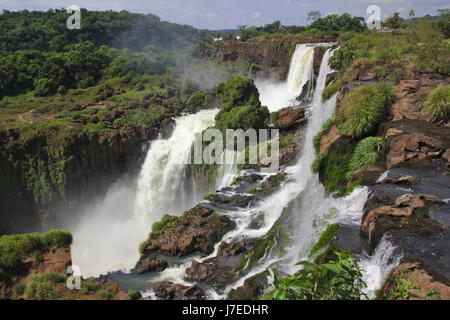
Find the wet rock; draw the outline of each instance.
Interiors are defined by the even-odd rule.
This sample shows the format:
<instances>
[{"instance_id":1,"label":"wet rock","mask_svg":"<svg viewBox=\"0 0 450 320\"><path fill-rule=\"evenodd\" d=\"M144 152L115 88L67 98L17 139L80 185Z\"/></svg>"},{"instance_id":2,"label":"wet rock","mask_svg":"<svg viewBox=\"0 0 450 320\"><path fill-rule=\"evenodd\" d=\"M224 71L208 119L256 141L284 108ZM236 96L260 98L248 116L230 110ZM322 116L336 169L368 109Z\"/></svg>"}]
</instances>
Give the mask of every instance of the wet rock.
<instances>
[{"instance_id":1,"label":"wet rock","mask_svg":"<svg viewBox=\"0 0 450 320\"><path fill-rule=\"evenodd\" d=\"M217 289L222 289L236 279L236 275L233 269L241 260L247 254L248 250L247 245L242 241L231 243L222 242L219 246L218 251L216 256L200 262L193 260L191 267L186 269L186 279L189 281L194 281L206 284Z\"/></svg>"},{"instance_id":2,"label":"wet rock","mask_svg":"<svg viewBox=\"0 0 450 320\"><path fill-rule=\"evenodd\" d=\"M142 260L139 260L134 270L137 274L141 274L155 271L156 272L160 272L166 269L168 265L167 261L163 259L154 257L146 257Z\"/></svg>"},{"instance_id":3,"label":"wet rock","mask_svg":"<svg viewBox=\"0 0 450 320\"><path fill-rule=\"evenodd\" d=\"M278 115L273 124L275 129L279 129L282 131L286 131L298 128L300 126L306 123L307 119L305 116L305 112L303 108L297 108L290 107L279 110L277 113Z\"/></svg>"},{"instance_id":4,"label":"wet rock","mask_svg":"<svg viewBox=\"0 0 450 320\"><path fill-rule=\"evenodd\" d=\"M172 256L176 255L183 256L197 251L206 254L212 253L214 249L214 244L220 240L224 234L231 230L235 227L235 223L226 216L212 214L214 210L211 208L200 206L196 206L183 214L183 216L171 221L169 225L165 226L164 231L157 233L151 233L145 245L143 252L143 256L149 256L155 252L166 255Z\"/></svg>"},{"instance_id":5,"label":"wet rock","mask_svg":"<svg viewBox=\"0 0 450 320\"><path fill-rule=\"evenodd\" d=\"M402 186L410 187L420 181L420 178L416 176L411 176L407 175L409 176L392 177L388 177L379 182L381 184L385 184L404 185Z\"/></svg>"},{"instance_id":6,"label":"wet rock","mask_svg":"<svg viewBox=\"0 0 450 320\"><path fill-rule=\"evenodd\" d=\"M442 226L437 222L429 218L428 213L428 208L438 206L444 203L437 197L432 195L416 194L405 194L396 198L394 205L384 205L376 207L363 216L361 231L362 234L368 236L369 244L374 248L379 242L386 231L402 229L413 234L425 235L429 235L442 230Z\"/></svg>"},{"instance_id":7,"label":"wet rock","mask_svg":"<svg viewBox=\"0 0 450 320\"><path fill-rule=\"evenodd\" d=\"M244 242L242 241L237 242L230 244L224 241L220 243L219 248L218 246L217 256L235 256L241 253L246 251L246 246Z\"/></svg>"},{"instance_id":8,"label":"wet rock","mask_svg":"<svg viewBox=\"0 0 450 320\"><path fill-rule=\"evenodd\" d=\"M239 207L247 207L251 201L255 199L254 195L250 194L235 194L231 196L229 196L225 194L209 194L204 197L205 200L208 200L216 203L217 204L228 204Z\"/></svg>"},{"instance_id":9,"label":"wet rock","mask_svg":"<svg viewBox=\"0 0 450 320\"><path fill-rule=\"evenodd\" d=\"M441 140L419 133L406 133L397 136L392 139L389 144L389 152L387 156L387 165L388 169L401 166L406 167L414 165L416 167L426 167L430 165L432 159L440 156L443 151L443 146Z\"/></svg>"},{"instance_id":10,"label":"wet rock","mask_svg":"<svg viewBox=\"0 0 450 320\"><path fill-rule=\"evenodd\" d=\"M349 180L347 184L347 188L350 188L352 184L356 181L358 181L360 185L369 185L375 183L384 171L383 169L377 168L369 168L365 169L362 169L357 171L353 173L352 177Z\"/></svg>"},{"instance_id":11,"label":"wet rock","mask_svg":"<svg viewBox=\"0 0 450 320\"><path fill-rule=\"evenodd\" d=\"M446 161L445 168L445 173L446 175L450 175L450 149L447 149L443 155L442 154L442 158Z\"/></svg>"},{"instance_id":12,"label":"wet rock","mask_svg":"<svg viewBox=\"0 0 450 320\"><path fill-rule=\"evenodd\" d=\"M227 300L249 300L257 298L261 296L264 292L264 290L268 288L269 284L268 278L269 274L266 270L263 272L255 275L246 279L243 285L231 290L228 294Z\"/></svg>"},{"instance_id":13,"label":"wet rock","mask_svg":"<svg viewBox=\"0 0 450 320\"><path fill-rule=\"evenodd\" d=\"M392 273L381 289L378 295L378 299L385 299L389 298L389 294L392 289L395 289L395 280L402 279L411 279L413 282L416 288L409 290L413 295L410 300L416 300L420 299L433 298L433 297L427 296L427 292L429 293L431 289L439 295L434 297L435 298L445 300L450 300L450 282L446 279L440 277L436 277L433 273L430 274L429 270L424 269L420 262L414 262L406 262L399 265Z\"/></svg>"},{"instance_id":14,"label":"wet rock","mask_svg":"<svg viewBox=\"0 0 450 320\"><path fill-rule=\"evenodd\" d=\"M328 152L332 144L342 137L337 126L333 125L326 133L322 135L320 146L320 153L328 154Z\"/></svg>"},{"instance_id":15,"label":"wet rock","mask_svg":"<svg viewBox=\"0 0 450 320\"><path fill-rule=\"evenodd\" d=\"M204 300L205 296L202 289L194 285L190 286L186 286L181 284L176 284L172 282L164 282L157 286L154 291L156 296L162 299L167 300Z\"/></svg>"}]
</instances>

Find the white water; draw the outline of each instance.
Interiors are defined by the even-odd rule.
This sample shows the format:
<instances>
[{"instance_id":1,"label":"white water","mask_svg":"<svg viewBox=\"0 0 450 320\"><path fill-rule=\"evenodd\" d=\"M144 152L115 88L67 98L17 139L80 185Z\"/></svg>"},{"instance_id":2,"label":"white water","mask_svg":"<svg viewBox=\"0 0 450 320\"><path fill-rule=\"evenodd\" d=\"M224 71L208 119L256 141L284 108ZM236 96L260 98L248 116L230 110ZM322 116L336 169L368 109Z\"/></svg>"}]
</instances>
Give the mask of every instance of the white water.
<instances>
[{"instance_id":1,"label":"white water","mask_svg":"<svg viewBox=\"0 0 450 320\"><path fill-rule=\"evenodd\" d=\"M288 76L286 81L282 82L276 82L266 79L258 79L255 83L260 93L260 98L262 105L267 106L270 112L273 112L285 107L295 104L294 100L299 96L303 87L311 78L314 54L314 47L307 44L298 44L296 48L291 60Z\"/></svg>"},{"instance_id":2,"label":"white water","mask_svg":"<svg viewBox=\"0 0 450 320\"><path fill-rule=\"evenodd\" d=\"M152 141L138 181L137 186L123 185L114 185L105 197L92 205L86 210L79 224L73 228L74 241L72 247L72 253L73 263L79 266L84 277L95 276L116 270L127 270L134 266L139 257L138 246L147 238L151 226L154 222L159 221L164 214L180 214L201 199L196 198L195 192L186 192L185 165L190 154L190 149L195 137L195 133L199 132L214 124L214 118L218 110L202 110L196 114L184 116L177 119L174 131L170 138Z\"/></svg>"},{"instance_id":3,"label":"white water","mask_svg":"<svg viewBox=\"0 0 450 320\"><path fill-rule=\"evenodd\" d=\"M280 190L263 201L255 208L249 211L242 211L230 213L238 225L237 230L230 232L226 237L226 241L236 240L245 237L260 237L265 235L281 215L283 209L294 199L300 200L294 208L293 224L295 232L291 235L293 244L282 257L270 252L266 254L267 260L262 259L259 265L247 275L228 287L225 291L242 285L245 279L274 265L278 269L290 274L298 271L300 267L294 264L299 261L307 258L312 247L328 223L338 222L342 224L360 225L364 206L368 193L367 188L357 188L348 196L344 198L326 197L324 189L318 180L318 176L310 170L315 157L315 153L312 141L314 136L319 132L324 122L333 116L336 103L336 95L323 103L321 96L324 88L327 74L331 71L327 61L333 52L328 49L323 58L311 107L311 113L306 129L305 142L300 159L295 165L286 169L289 176L288 181L281 186ZM388 240L384 240L373 256L362 257L361 264L364 269L364 279L369 284L365 292L372 297L374 292L380 285L382 280L395 263L387 263L394 249ZM252 218L261 213L264 213L265 224L260 230L249 230L248 225ZM270 94L263 92L262 97Z\"/></svg>"}]
</instances>

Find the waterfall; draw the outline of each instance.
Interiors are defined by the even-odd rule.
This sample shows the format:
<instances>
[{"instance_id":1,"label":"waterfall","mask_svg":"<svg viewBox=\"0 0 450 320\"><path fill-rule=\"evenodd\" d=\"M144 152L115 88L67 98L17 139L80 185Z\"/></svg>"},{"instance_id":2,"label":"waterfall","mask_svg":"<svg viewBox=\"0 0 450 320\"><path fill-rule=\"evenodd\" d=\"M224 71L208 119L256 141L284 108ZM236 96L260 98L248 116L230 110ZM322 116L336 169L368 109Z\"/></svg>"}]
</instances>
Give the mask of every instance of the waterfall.
<instances>
[{"instance_id":1,"label":"waterfall","mask_svg":"<svg viewBox=\"0 0 450 320\"><path fill-rule=\"evenodd\" d=\"M192 144L194 143L195 133L200 132L215 124L214 118L218 111L218 109L201 111L195 114L182 117L177 120L175 129L170 138L157 140L152 143L148 152L139 177L135 208L135 213L143 222L152 223L160 220L165 213L178 214L192 206L201 199L196 198L194 190L189 190L190 185L186 176L186 165L189 161Z\"/></svg>"},{"instance_id":2,"label":"waterfall","mask_svg":"<svg viewBox=\"0 0 450 320\"><path fill-rule=\"evenodd\" d=\"M295 100L300 94L303 87L312 77L314 50L314 45L308 44L300 44L296 46L295 51L291 59L287 80L283 82L276 82L266 79L258 79L255 83L259 91L262 105L267 106L270 112L273 112L285 107L295 104Z\"/></svg>"},{"instance_id":3,"label":"waterfall","mask_svg":"<svg viewBox=\"0 0 450 320\"><path fill-rule=\"evenodd\" d=\"M116 270L128 270L134 266L139 257L138 246L147 238L151 226L154 222L159 221L164 214L180 214L199 201L194 191L189 189L185 175L191 148L196 133L202 131L208 127L214 125L214 119L218 109L201 111L195 114L183 116L177 119L174 131L169 139L160 139L152 142L148 149L147 155L136 184L117 183L110 189L105 197L97 201L86 208L79 223L71 228L74 238L72 249L72 255L73 263L79 266L84 277L95 276Z\"/></svg>"}]
</instances>

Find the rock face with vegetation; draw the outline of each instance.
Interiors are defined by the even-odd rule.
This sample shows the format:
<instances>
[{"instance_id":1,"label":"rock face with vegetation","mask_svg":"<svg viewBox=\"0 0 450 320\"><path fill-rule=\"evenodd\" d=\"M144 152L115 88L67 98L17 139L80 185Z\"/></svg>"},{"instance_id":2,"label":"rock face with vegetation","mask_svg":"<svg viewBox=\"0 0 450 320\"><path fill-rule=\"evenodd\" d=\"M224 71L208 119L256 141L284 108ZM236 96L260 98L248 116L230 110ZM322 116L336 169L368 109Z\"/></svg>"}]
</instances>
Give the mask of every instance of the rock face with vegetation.
<instances>
[{"instance_id":1,"label":"rock face with vegetation","mask_svg":"<svg viewBox=\"0 0 450 320\"><path fill-rule=\"evenodd\" d=\"M116 284L110 283L103 283L93 278L86 280L81 280L81 290L69 290L66 285L68 277L66 273L68 268L71 264L70 246L73 238L69 232L53 230L41 235L35 234L5 235L0 237L0 299L52 300L65 299L111 299L130 300L129 296Z\"/></svg>"},{"instance_id":2,"label":"rock face with vegetation","mask_svg":"<svg viewBox=\"0 0 450 320\"><path fill-rule=\"evenodd\" d=\"M219 241L225 233L231 230L235 227L235 223L225 216L213 214L213 209L207 207L197 206L185 212L182 217L170 217L164 218L158 227L153 226L152 231L147 241L141 244L141 250L142 256L138 264L139 266L146 257L156 253L171 256L183 256L195 252L206 254L212 253L215 243Z\"/></svg>"}]
</instances>

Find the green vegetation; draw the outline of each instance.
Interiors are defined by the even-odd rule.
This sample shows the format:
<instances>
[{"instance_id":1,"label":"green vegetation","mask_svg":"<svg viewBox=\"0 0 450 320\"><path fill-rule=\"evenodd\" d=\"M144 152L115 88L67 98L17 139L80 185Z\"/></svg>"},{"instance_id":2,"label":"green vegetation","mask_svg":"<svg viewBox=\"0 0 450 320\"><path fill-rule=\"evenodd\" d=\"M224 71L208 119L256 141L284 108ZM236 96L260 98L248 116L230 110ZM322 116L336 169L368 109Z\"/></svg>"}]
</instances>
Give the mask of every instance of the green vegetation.
<instances>
[{"instance_id":1,"label":"green vegetation","mask_svg":"<svg viewBox=\"0 0 450 320\"><path fill-rule=\"evenodd\" d=\"M128 292L128 294L132 300L137 300L142 296L135 290L130 289Z\"/></svg>"},{"instance_id":2,"label":"green vegetation","mask_svg":"<svg viewBox=\"0 0 450 320\"><path fill-rule=\"evenodd\" d=\"M341 79L337 79L330 84L325 87L322 93L322 98L323 100L327 100L331 98L333 95L339 91L342 85L342 81Z\"/></svg>"},{"instance_id":3,"label":"green vegetation","mask_svg":"<svg viewBox=\"0 0 450 320\"><path fill-rule=\"evenodd\" d=\"M33 255L37 252L42 254L51 250L51 248L67 248L71 245L72 239L72 235L66 231L51 231L40 236L35 233L16 235L4 235L0 237L0 266L5 272L15 270L24 260L24 259Z\"/></svg>"},{"instance_id":4,"label":"green vegetation","mask_svg":"<svg viewBox=\"0 0 450 320\"><path fill-rule=\"evenodd\" d=\"M358 142L356 146L349 165L349 171L347 174L347 178L350 179L353 173L361 169L369 168L374 166L379 157L379 152L383 145L383 137L368 137Z\"/></svg>"},{"instance_id":5,"label":"green vegetation","mask_svg":"<svg viewBox=\"0 0 450 320\"><path fill-rule=\"evenodd\" d=\"M327 156L325 153L318 153L312 164L311 169L313 173L318 173L321 167L323 162Z\"/></svg>"},{"instance_id":6,"label":"green vegetation","mask_svg":"<svg viewBox=\"0 0 450 320\"><path fill-rule=\"evenodd\" d=\"M155 234L159 234L163 232L170 226L171 222L175 221L180 217L172 216L171 216L167 214L163 216L163 217L160 222L155 222L152 226L152 233Z\"/></svg>"},{"instance_id":7,"label":"green vegetation","mask_svg":"<svg viewBox=\"0 0 450 320\"><path fill-rule=\"evenodd\" d=\"M319 152L320 150L321 139L324 133L328 131L333 125L335 123L334 119L329 119L327 120L326 120L322 126L322 127L318 134L315 135L313 139L313 145L316 152Z\"/></svg>"},{"instance_id":8,"label":"green vegetation","mask_svg":"<svg viewBox=\"0 0 450 320\"><path fill-rule=\"evenodd\" d=\"M224 133L226 129L242 129L245 131L251 128L256 129L261 129L266 128L270 114L267 108L262 106L259 100L259 93L252 79L237 77L219 85L216 90L218 95L224 105L216 116L216 127Z\"/></svg>"},{"instance_id":9,"label":"green vegetation","mask_svg":"<svg viewBox=\"0 0 450 320\"><path fill-rule=\"evenodd\" d=\"M362 271L349 251L334 251L337 259L320 264L307 261L303 261L296 263L304 268L293 275L275 279L275 288L270 292L263 296L262 299L285 300L358 300L365 296L363 289L367 286L362 279Z\"/></svg>"},{"instance_id":10,"label":"green vegetation","mask_svg":"<svg viewBox=\"0 0 450 320\"><path fill-rule=\"evenodd\" d=\"M33 277L28 282L24 294L25 299L30 300L52 300L57 299L62 297L62 292L58 289L57 285L61 284L66 282L67 278L65 275L57 273L50 272L50 273Z\"/></svg>"},{"instance_id":11,"label":"green vegetation","mask_svg":"<svg viewBox=\"0 0 450 320\"><path fill-rule=\"evenodd\" d=\"M431 91L426 100L427 111L432 121L446 121L450 120L450 86L446 86L438 87Z\"/></svg>"},{"instance_id":12,"label":"green vegetation","mask_svg":"<svg viewBox=\"0 0 450 320\"><path fill-rule=\"evenodd\" d=\"M250 26L252 27L242 26L239 27L241 41L246 41L251 38L260 37L276 37L290 35L294 35L300 38L307 39L331 39L338 36L342 32L350 32L348 31L360 32L366 29L363 17L353 17L347 13L340 15L332 14L321 19L320 15L308 26L283 26L279 20L261 27Z\"/></svg>"},{"instance_id":13,"label":"green vegetation","mask_svg":"<svg viewBox=\"0 0 450 320\"><path fill-rule=\"evenodd\" d=\"M339 223L334 223L336 224L332 224L328 225L324 232L323 231L317 242L313 247L311 251L310 250L309 258L313 257L318 253L325 248L332 239L336 237L336 234L339 229Z\"/></svg>"},{"instance_id":14,"label":"green vegetation","mask_svg":"<svg viewBox=\"0 0 450 320\"><path fill-rule=\"evenodd\" d=\"M388 112L388 108L392 103L394 99L394 89L389 83L381 82L375 85L358 87L350 91L342 101L340 109L336 117L340 126L340 131L344 134L359 138L376 130L378 126L386 117Z\"/></svg>"},{"instance_id":15,"label":"green vegetation","mask_svg":"<svg viewBox=\"0 0 450 320\"><path fill-rule=\"evenodd\" d=\"M186 103L187 106L184 112L195 113L203 109L210 108L213 106L214 98L213 96L204 92L200 90L198 90L193 93L188 99Z\"/></svg>"}]
</instances>

